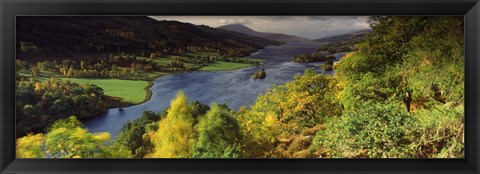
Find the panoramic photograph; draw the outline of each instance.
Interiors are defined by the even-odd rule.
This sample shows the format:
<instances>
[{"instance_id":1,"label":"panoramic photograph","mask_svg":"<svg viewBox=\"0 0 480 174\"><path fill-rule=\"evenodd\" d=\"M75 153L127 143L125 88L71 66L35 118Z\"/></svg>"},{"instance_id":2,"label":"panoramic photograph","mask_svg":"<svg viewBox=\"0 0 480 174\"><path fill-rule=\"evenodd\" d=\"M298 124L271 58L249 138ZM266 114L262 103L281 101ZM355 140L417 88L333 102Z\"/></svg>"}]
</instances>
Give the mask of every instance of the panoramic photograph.
<instances>
[{"instance_id":1,"label":"panoramic photograph","mask_svg":"<svg viewBox=\"0 0 480 174\"><path fill-rule=\"evenodd\" d=\"M16 158L245 158L250 159L295 158L464 158L464 81L464 16L16 16L16 88L15 92L16 122Z\"/></svg>"}]
</instances>

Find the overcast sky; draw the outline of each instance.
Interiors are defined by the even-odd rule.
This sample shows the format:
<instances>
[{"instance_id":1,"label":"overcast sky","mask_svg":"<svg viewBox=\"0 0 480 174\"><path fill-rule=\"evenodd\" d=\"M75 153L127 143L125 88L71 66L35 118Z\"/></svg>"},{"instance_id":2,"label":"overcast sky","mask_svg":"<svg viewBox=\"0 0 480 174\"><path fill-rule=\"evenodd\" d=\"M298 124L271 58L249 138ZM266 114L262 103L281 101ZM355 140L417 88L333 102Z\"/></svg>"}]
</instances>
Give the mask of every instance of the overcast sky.
<instances>
[{"instance_id":1,"label":"overcast sky","mask_svg":"<svg viewBox=\"0 0 480 174\"><path fill-rule=\"evenodd\" d=\"M198 25L202 24L214 27L230 24L242 24L254 30L264 32L282 33L292 35L313 39L317 39L323 37L331 35L341 34L357 30L369 28L368 21L368 17L364 16L150 16L153 18L159 20L174 20L182 22L186 22Z\"/></svg>"}]
</instances>

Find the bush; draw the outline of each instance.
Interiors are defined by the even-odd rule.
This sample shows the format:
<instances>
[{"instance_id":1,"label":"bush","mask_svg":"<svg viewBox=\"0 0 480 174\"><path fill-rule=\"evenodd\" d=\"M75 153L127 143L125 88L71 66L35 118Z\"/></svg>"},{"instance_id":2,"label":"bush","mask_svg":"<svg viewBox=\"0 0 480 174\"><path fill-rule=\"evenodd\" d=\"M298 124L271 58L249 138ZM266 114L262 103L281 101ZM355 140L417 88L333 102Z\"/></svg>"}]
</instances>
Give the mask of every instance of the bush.
<instances>
[{"instance_id":1,"label":"bush","mask_svg":"<svg viewBox=\"0 0 480 174\"><path fill-rule=\"evenodd\" d=\"M322 67L323 70L326 71L332 71L333 70L333 66L328 64L323 64Z\"/></svg>"},{"instance_id":2,"label":"bush","mask_svg":"<svg viewBox=\"0 0 480 174\"><path fill-rule=\"evenodd\" d=\"M327 155L334 157L344 157L348 158L361 157L378 158L407 157L412 156L413 151L409 147L411 141L407 135L411 134L411 129L414 125L415 119L408 114L400 105L388 103L375 103L370 101L363 103L359 109L346 111L343 116L334 118L327 120L326 129L317 133L314 142L317 147L329 148Z\"/></svg>"},{"instance_id":3,"label":"bush","mask_svg":"<svg viewBox=\"0 0 480 174\"><path fill-rule=\"evenodd\" d=\"M412 136L413 142L411 146L415 151L415 158L464 158L464 123L463 106L454 108L443 105L438 105L431 108L418 110L412 113L417 119L412 129L414 129L414 133Z\"/></svg>"},{"instance_id":4,"label":"bush","mask_svg":"<svg viewBox=\"0 0 480 174\"><path fill-rule=\"evenodd\" d=\"M322 121L323 118L342 114L341 113L341 106L335 94L337 90L337 81L330 75L317 74L314 69L309 69L305 71L303 76L297 75L294 78L295 80L279 86L274 86L272 90L268 90L264 95L260 95L251 110L261 112L265 115L272 115L273 118L278 121L274 124L276 129L279 129L283 135L299 134L304 130L312 127Z\"/></svg>"}]
</instances>

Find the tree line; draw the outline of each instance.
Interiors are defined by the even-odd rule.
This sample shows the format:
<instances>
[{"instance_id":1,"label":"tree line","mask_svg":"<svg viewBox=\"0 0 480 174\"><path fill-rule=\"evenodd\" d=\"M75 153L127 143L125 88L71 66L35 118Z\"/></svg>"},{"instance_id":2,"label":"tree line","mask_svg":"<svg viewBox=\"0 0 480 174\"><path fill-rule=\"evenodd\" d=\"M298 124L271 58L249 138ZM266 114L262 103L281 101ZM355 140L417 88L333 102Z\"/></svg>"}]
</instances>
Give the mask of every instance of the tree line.
<instances>
[{"instance_id":1,"label":"tree line","mask_svg":"<svg viewBox=\"0 0 480 174\"><path fill-rule=\"evenodd\" d=\"M84 118L94 116L100 114L106 110L108 106L106 102L107 98L104 94L103 89L97 86L88 84L80 85L67 80L59 80L55 78L51 78L44 81L39 81L32 79L24 79L16 81L16 124L17 136L24 135L29 132L41 132L41 130L55 121L61 119L65 118L71 115L75 115L79 118Z\"/></svg>"}]
</instances>

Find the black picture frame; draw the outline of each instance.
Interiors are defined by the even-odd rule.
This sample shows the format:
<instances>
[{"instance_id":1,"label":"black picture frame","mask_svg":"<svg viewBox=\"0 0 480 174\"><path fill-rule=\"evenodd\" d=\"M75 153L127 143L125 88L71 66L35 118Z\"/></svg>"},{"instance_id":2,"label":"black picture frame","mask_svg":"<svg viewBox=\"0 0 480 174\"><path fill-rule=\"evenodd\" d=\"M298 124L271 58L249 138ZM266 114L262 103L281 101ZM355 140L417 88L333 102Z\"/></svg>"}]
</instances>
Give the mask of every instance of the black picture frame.
<instances>
[{"instance_id":1,"label":"black picture frame","mask_svg":"<svg viewBox=\"0 0 480 174\"><path fill-rule=\"evenodd\" d=\"M143 0L70 0L66 1L56 0L0 0L1 17L0 26L1 40L0 77L0 173L136 173L479 173L480 162L479 157L479 103L478 86L480 75L478 70L480 54L480 4L478 0L327 0L207 0L163 0L159 1ZM460 15L465 16L465 137L465 159L460 159L15 159L15 65L15 19L16 15Z\"/></svg>"}]
</instances>

